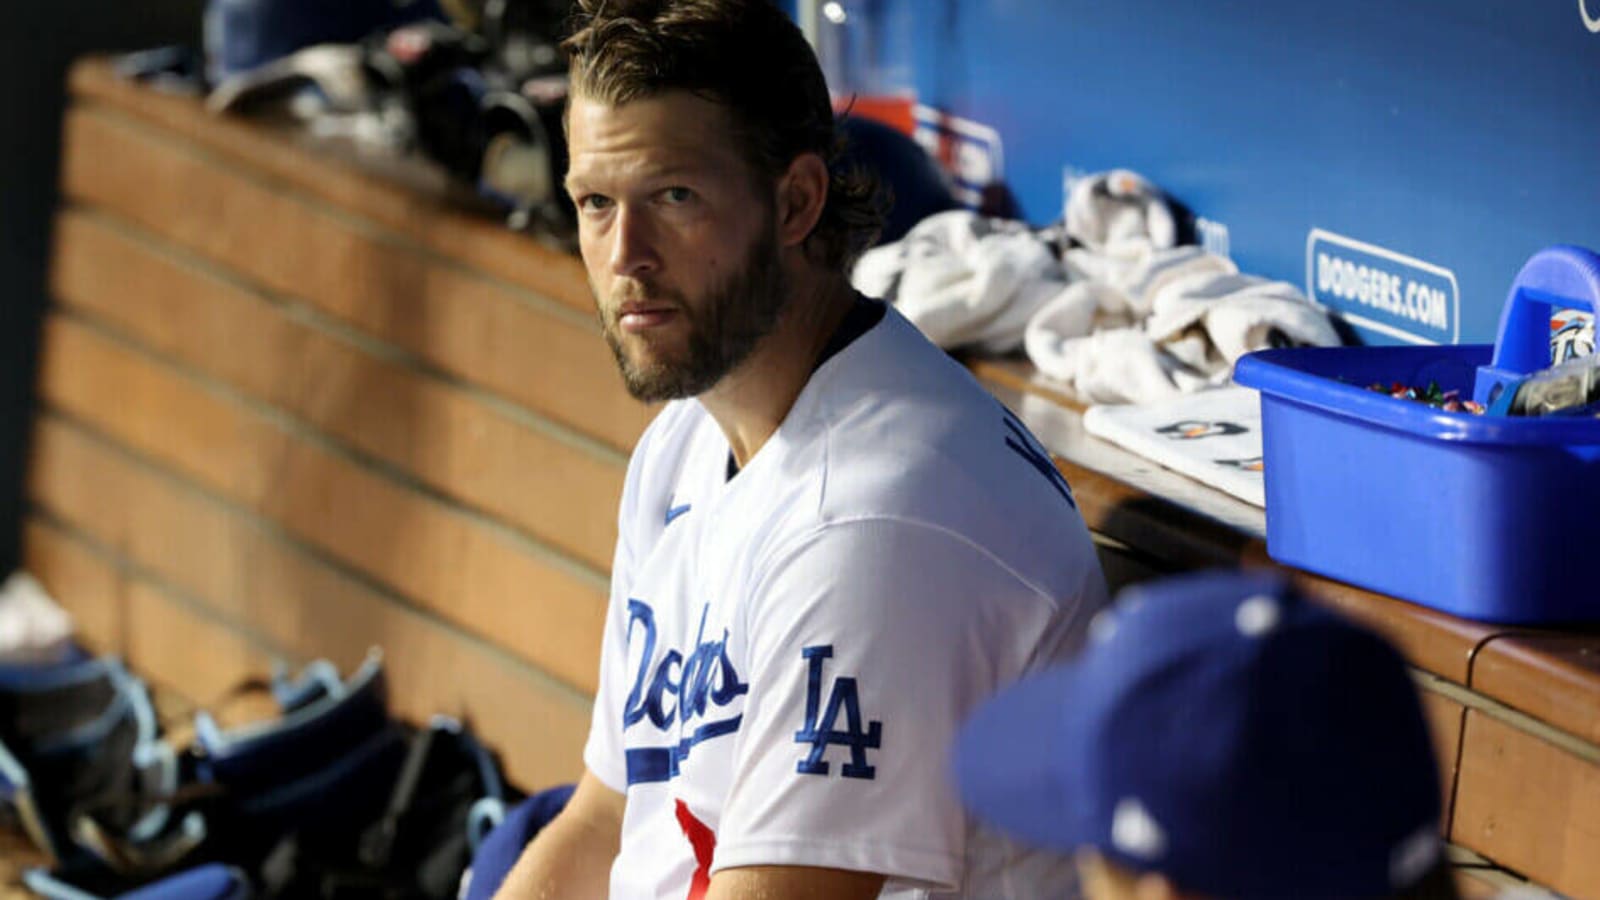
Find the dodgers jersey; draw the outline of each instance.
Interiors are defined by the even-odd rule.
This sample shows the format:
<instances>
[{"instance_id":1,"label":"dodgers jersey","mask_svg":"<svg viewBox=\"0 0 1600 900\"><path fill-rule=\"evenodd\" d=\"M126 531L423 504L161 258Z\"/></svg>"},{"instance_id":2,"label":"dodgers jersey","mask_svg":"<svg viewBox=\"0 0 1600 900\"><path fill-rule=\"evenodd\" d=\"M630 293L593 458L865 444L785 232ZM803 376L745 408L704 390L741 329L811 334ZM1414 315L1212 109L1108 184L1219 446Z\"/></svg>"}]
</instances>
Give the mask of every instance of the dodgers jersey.
<instances>
[{"instance_id":1,"label":"dodgers jersey","mask_svg":"<svg viewBox=\"0 0 1600 900\"><path fill-rule=\"evenodd\" d=\"M949 746L970 709L1002 686L1075 650L1091 615L1107 601L1103 575L1068 487L1040 445L1001 404L892 308L882 320L817 368L778 430L735 476L729 478L729 445L713 418L693 399L668 403L636 446L625 481L596 703L584 758L595 777L627 797L620 848L609 879L613 899L696 900L718 869L751 865L799 865L869 871L888 875L883 897L920 897L933 890L986 899L1067 895L1072 881L1066 859L1024 851L966 818L947 772Z\"/></svg>"}]
</instances>

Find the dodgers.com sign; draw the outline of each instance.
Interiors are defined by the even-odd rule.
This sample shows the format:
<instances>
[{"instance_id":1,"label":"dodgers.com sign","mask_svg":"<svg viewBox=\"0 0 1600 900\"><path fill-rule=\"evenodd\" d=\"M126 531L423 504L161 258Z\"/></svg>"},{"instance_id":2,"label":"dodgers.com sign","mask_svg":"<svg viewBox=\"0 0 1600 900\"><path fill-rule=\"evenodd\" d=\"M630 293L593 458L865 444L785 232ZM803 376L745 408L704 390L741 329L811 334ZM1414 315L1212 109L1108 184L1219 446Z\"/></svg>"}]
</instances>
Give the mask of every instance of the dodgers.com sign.
<instances>
[{"instance_id":1,"label":"dodgers.com sign","mask_svg":"<svg viewBox=\"0 0 1600 900\"><path fill-rule=\"evenodd\" d=\"M1460 333L1460 299L1456 276L1448 269L1345 236L1314 228L1308 236L1306 254L1306 294L1354 326L1413 344L1457 344Z\"/></svg>"}]
</instances>

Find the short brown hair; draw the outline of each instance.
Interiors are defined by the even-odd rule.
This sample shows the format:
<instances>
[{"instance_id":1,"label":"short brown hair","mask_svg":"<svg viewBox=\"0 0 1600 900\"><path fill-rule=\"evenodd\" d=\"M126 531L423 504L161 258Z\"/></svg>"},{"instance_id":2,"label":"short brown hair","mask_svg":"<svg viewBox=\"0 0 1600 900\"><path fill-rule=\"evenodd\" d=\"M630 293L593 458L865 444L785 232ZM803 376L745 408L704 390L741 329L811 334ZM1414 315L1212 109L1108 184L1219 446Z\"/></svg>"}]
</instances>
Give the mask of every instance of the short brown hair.
<instances>
[{"instance_id":1,"label":"short brown hair","mask_svg":"<svg viewBox=\"0 0 1600 900\"><path fill-rule=\"evenodd\" d=\"M816 57L797 26L769 0L577 0L573 32L562 46L569 56L572 94L615 106L672 90L684 90L727 107L744 155L760 175L776 179L801 153L818 153L830 166L830 185L825 207L807 243L819 263L842 272L874 241L882 225L886 199L874 179L860 171L837 171L840 146L827 85Z\"/></svg>"}]
</instances>

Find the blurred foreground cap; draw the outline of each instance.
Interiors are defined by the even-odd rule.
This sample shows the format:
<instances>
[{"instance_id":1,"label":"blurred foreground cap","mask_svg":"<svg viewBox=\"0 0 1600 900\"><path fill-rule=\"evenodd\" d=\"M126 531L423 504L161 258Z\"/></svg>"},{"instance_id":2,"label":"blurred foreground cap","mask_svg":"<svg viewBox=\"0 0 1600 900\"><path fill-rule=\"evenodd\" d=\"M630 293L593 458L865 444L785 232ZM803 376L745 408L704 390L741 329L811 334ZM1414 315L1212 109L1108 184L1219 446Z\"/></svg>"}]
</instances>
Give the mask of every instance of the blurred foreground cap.
<instances>
[{"instance_id":1,"label":"blurred foreground cap","mask_svg":"<svg viewBox=\"0 0 1600 900\"><path fill-rule=\"evenodd\" d=\"M1033 845L1066 851L1086 846L1133 870L1162 872L1182 889L1223 898L1380 896L1412 884L1436 863L1441 854L1437 767L1415 690L1400 655L1378 636L1296 595L1283 579L1267 574L1212 573L1172 579L1127 591L1091 625L1089 644L1074 661L1013 685L979 709L958 737L954 766L964 803L979 817Z\"/></svg>"}]
</instances>

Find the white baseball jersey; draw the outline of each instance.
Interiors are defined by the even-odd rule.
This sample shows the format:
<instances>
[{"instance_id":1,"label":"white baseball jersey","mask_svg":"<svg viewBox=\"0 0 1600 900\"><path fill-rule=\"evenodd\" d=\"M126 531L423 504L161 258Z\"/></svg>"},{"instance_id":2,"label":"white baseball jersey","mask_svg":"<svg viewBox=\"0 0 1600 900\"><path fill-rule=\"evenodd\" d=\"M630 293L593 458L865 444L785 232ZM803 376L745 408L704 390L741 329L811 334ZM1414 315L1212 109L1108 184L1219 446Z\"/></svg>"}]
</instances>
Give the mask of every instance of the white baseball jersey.
<instances>
[{"instance_id":1,"label":"white baseball jersey","mask_svg":"<svg viewBox=\"0 0 1600 900\"><path fill-rule=\"evenodd\" d=\"M624 487L598 695L584 760L594 776L627 797L620 852L611 871L611 897L695 900L719 869L755 865L812 866L874 872L889 876L883 897L919 897L936 890L984 900L1070 895L1066 859L1023 851L966 818L947 773L949 746L969 710L1003 685L1074 650L1089 618L1106 600L1104 578L1069 489L1037 442L1002 405L891 309L879 322L815 371L779 429L736 476L728 478L729 445L714 420L695 399L668 404L638 443Z\"/></svg>"}]
</instances>

